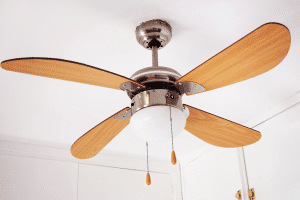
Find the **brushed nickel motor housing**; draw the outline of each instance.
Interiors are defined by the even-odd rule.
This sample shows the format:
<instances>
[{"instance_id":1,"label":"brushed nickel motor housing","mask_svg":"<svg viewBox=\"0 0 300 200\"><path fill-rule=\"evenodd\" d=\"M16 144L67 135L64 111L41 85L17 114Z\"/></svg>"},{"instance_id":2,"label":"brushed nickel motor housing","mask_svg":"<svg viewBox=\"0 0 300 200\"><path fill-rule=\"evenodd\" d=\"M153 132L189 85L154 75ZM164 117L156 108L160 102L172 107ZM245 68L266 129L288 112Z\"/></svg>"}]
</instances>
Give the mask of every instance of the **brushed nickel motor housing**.
<instances>
[{"instance_id":1,"label":"brushed nickel motor housing","mask_svg":"<svg viewBox=\"0 0 300 200\"><path fill-rule=\"evenodd\" d=\"M173 91L177 91L181 96L185 94L189 95L205 91L205 89L202 85L192 82L188 82L182 81L175 83L182 76L178 72L173 69L166 67L148 67L140 70L134 73L130 78L134 80L139 83L147 87L141 87L138 85L131 82L127 82L120 85L120 89L126 91L128 95L131 99L137 94L144 91L154 89L167 89Z\"/></svg>"},{"instance_id":2,"label":"brushed nickel motor housing","mask_svg":"<svg viewBox=\"0 0 300 200\"><path fill-rule=\"evenodd\" d=\"M175 91L179 93L179 95L182 95L180 91L176 86L175 84L176 80L180 78L182 76L175 70L167 67L163 67L159 66L161 67L147 67L140 70L134 73L131 77L131 79L146 86L146 88L134 88L131 90L126 90L128 95L131 99L136 95L141 92L148 90L157 89L167 89L171 91Z\"/></svg>"},{"instance_id":3,"label":"brushed nickel motor housing","mask_svg":"<svg viewBox=\"0 0 300 200\"><path fill-rule=\"evenodd\" d=\"M155 39L159 42L160 42L160 46L157 48L160 49L166 46L170 41L172 37L172 29L169 23L163 20L157 19L153 19L155 20L150 20L142 23L138 26L137 27L135 32L136 34L136 38L140 45L149 50L151 50L151 44L149 47L150 42Z\"/></svg>"},{"instance_id":4,"label":"brushed nickel motor housing","mask_svg":"<svg viewBox=\"0 0 300 200\"><path fill-rule=\"evenodd\" d=\"M154 89L152 90L148 90L141 92L133 97L132 99L131 106L131 113L132 115L138 111L144 108L152 106L171 106L183 111L183 108L182 99L178 92L169 90L167 89Z\"/></svg>"},{"instance_id":5,"label":"brushed nickel motor housing","mask_svg":"<svg viewBox=\"0 0 300 200\"><path fill-rule=\"evenodd\" d=\"M179 93L175 91L171 91L167 89L155 89L151 90L147 90L139 93L132 98L131 108L128 110L124 111L113 118L118 119L124 119L131 118L132 115L141 110L148 107L155 106L171 106L180 110L185 114L186 118L189 116L189 111L188 107L183 105L182 102L182 95L179 95Z\"/></svg>"}]
</instances>

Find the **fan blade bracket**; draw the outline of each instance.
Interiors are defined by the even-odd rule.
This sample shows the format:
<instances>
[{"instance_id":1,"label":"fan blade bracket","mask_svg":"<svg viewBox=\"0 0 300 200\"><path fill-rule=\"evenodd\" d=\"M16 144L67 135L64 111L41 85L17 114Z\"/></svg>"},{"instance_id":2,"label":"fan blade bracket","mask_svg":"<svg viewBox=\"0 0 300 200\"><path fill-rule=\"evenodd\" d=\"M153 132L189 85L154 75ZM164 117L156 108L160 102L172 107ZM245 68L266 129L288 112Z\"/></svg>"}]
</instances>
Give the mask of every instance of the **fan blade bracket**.
<instances>
[{"instance_id":1,"label":"fan blade bracket","mask_svg":"<svg viewBox=\"0 0 300 200\"><path fill-rule=\"evenodd\" d=\"M203 86L197 83L193 82L179 81L181 82L176 83L176 87L180 92L182 94L190 95L202 92L206 90Z\"/></svg>"},{"instance_id":2,"label":"fan blade bracket","mask_svg":"<svg viewBox=\"0 0 300 200\"><path fill-rule=\"evenodd\" d=\"M114 119L124 119L131 118L132 114L131 108L127 110L125 110L114 117Z\"/></svg>"},{"instance_id":3,"label":"fan blade bracket","mask_svg":"<svg viewBox=\"0 0 300 200\"><path fill-rule=\"evenodd\" d=\"M190 112L188 106L184 104L183 107L183 111L187 119L189 116Z\"/></svg>"},{"instance_id":4,"label":"fan blade bracket","mask_svg":"<svg viewBox=\"0 0 300 200\"><path fill-rule=\"evenodd\" d=\"M132 82L128 82L130 81L123 83L120 85L120 89L125 91L129 91L132 92L143 88L143 87L139 85Z\"/></svg>"}]
</instances>

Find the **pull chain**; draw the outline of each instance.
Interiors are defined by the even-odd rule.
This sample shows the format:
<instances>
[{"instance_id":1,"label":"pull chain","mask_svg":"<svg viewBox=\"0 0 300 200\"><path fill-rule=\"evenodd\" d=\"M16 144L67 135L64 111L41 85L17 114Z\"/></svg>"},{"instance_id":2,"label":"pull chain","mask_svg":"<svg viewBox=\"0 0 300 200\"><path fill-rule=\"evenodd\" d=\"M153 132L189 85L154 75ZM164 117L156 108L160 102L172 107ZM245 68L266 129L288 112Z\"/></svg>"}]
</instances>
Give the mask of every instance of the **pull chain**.
<instances>
[{"instance_id":1,"label":"pull chain","mask_svg":"<svg viewBox=\"0 0 300 200\"><path fill-rule=\"evenodd\" d=\"M149 170L148 157L148 142L146 142L147 150L147 171L149 174Z\"/></svg>"},{"instance_id":2,"label":"pull chain","mask_svg":"<svg viewBox=\"0 0 300 200\"><path fill-rule=\"evenodd\" d=\"M149 185L151 184L151 180L149 172L148 156L148 142L146 142L147 150L147 171L146 180L146 184Z\"/></svg>"},{"instance_id":3,"label":"pull chain","mask_svg":"<svg viewBox=\"0 0 300 200\"><path fill-rule=\"evenodd\" d=\"M170 118L171 130L172 144L172 151L174 151L173 141L173 137L172 124L171 110L171 106L169 107L170 109Z\"/></svg>"},{"instance_id":4,"label":"pull chain","mask_svg":"<svg viewBox=\"0 0 300 200\"><path fill-rule=\"evenodd\" d=\"M172 124L171 109L171 105L170 107L170 116L171 130L172 144L172 148L171 161L173 165L175 165L177 161L176 159L175 150L174 152L173 137Z\"/></svg>"}]
</instances>

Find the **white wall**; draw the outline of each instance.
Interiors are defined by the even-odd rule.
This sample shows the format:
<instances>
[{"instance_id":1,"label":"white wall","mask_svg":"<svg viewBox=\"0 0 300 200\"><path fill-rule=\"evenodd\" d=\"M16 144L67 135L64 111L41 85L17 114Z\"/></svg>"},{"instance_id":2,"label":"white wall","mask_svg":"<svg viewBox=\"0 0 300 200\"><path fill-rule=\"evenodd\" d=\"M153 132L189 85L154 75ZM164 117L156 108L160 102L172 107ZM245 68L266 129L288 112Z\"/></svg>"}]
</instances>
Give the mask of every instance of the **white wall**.
<instances>
[{"instance_id":1,"label":"white wall","mask_svg":"<svg viewBox=\"0 0 300 200\"><path fill-rule=\"evenodd\" d=\"M0 155L0 182L2 183L1 188L2 196L1 194L0 199L11 200L51 200L55 199L60 200L77 199L77 179L78 165L74 163L58 161L24 157L8 155Z\"/></svg>"},{"instance_id":2,"label":"white wall","mask_svg":"<svg viewBox=\"0 0 300 200\"><path fill-rule=\"evenodd\" d=\"M160 199L164 200L169 199L182 199L181 191L180 174L179 165L174 166L169 162L165 162L150 160L150 171L152 182L150 186L146 186L146 160L139 159L131 157L122 157L114 155L110 155L100 154L92 159L84 160L75 159L71 155L69 149L53 147L42 145L18 142L0 140L0 199L11 200L49 200L57 199L68 200L117 199L128 199L132 200L137 199Z\"/></svg>"},{"instance_id":3,"label":"white wall","mask_svg":"<svg viewBox=\"0 0 300 200\"><path fill-rule=\"evenodd\" d=\"M216 147L211 145L199 151L199 157L196 158L187 163L182 167L183 177L183 195L185 200L221 200L234 199L237 192L241 187L236 149L222 148Z\"/></svg>"},{"instance_id":4,"label":"white wall","mask_svg":"<svg viewBox=\"0 0 300 200\"><path fill-rule=\"evenodd\" d=\"M146 175L145 171L138 171L125 169L105 167L88 165L80 165L79 170L79 186L78 195L79 199L84 200L112 199L119 200L119 199L138 200L144 199L147 200L165 200L172 199L171 183L170 174L166 173L158 173L152 172L151 175L152 184L148 186L145 181Z\"/></svg>"},{"instance_id":5,"label":"white wall","mask_svg":"<svg viewBox=\"0 0 300 200\"><path fill-rule=\"evenodd\" d=\"M260 141L252 146L245 147L245 154L250 187L256 188L257 200L271 199L274 200L280 200L284 199L295 200L299 200L300 170L300 104L298 104L257 127L257 129L262 133L262 137Z\"/></svg>"}]
</instances>

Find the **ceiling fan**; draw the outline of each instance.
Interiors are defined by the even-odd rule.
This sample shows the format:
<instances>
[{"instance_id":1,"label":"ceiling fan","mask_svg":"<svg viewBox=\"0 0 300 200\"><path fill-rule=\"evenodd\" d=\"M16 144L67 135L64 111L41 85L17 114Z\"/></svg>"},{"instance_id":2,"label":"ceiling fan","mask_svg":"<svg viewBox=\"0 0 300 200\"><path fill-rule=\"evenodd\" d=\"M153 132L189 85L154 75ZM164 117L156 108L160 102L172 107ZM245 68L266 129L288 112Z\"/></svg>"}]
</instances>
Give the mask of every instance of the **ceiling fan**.
<instances>
[{"instance_id":1,"label":"ceiling fan","mask_svg":"<svg viewBox=\"0 0 300 200\"><path fill-rule=\"evenodd\" d=\"M81 159L91 158L101 151L106 145L130 123L134 132L144 137L147 142L154 142L163 141L170 138L170 128L173 135L179 134L184 129L206 142L219 147L239 147L248 145L258 141L261 137L260 132L254 130L182 103L183 94L190 95L211 90L232 84L251 78L268 71L280 63L288 53L291 41L289 30L284 25L276 23L268 23L261 26L194 69L182 77L178 72L170 68L158 66L158 58L157 51L168 44L172 36L172 27L165 21L157 19L141 23L135 30L137 41L144 47L152 51L152 67L144 68L136 72L129 78L101 69L84 64L60 59L32 57L6 60L1 63L1 67L7 70L35 75L106 87L126 91L131 100L131 106L121 110L97 125L78 139L71 147L71 152L74 157Z\"/></svg>"}]
</instances>

